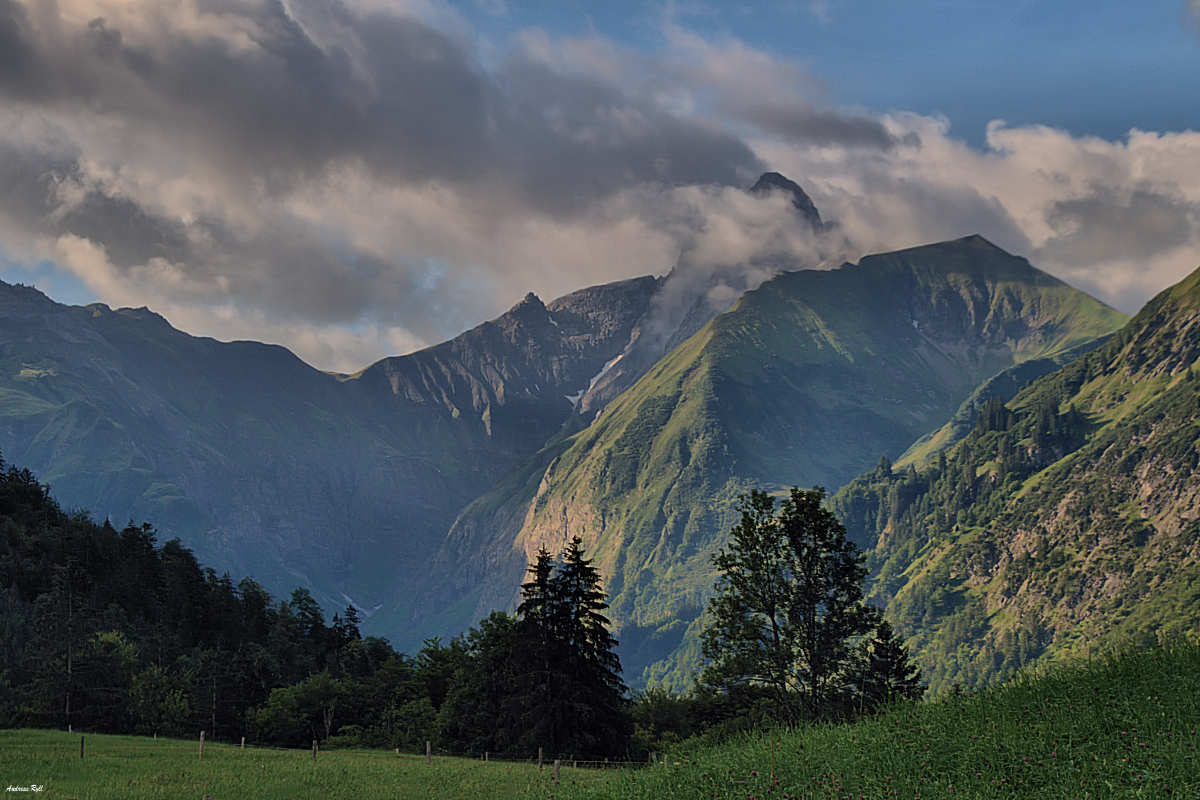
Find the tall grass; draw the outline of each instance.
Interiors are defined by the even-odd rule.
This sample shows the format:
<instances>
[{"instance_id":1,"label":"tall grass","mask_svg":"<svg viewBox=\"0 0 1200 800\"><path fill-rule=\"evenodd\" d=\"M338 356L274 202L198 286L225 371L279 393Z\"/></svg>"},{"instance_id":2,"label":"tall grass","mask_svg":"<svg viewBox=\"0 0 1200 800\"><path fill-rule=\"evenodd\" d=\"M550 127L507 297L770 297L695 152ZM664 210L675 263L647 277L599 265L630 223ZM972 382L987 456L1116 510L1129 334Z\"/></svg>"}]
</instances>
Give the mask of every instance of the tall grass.
<instances>
[{"instance_id":1,"label":"tall grass","mask_svg":"<svg viewBox=\"0 0 1200 800\"><path fill-rule=\"evenodd\" d=\"M600 779L533 791L558 798L807 798L816 799L1043 798L1200 797L1200 736L1200 645L1176 643L1148 650L1128 650L1083 663L1024 673L1004 684L973 695L946 695L919 703L902 704L854 725L828 725L753 734L720 746L683 745L652 768L625 771Z\"/></svg>"}]
</instances>

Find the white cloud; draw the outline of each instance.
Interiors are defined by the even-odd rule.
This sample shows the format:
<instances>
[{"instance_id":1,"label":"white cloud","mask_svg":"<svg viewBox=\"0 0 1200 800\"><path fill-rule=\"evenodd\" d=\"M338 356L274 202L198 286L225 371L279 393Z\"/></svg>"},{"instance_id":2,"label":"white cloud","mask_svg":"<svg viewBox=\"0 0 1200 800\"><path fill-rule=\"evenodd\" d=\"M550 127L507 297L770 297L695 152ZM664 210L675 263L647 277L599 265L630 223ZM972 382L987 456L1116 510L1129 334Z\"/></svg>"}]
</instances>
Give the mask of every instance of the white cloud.
<instances>
[{"instance_id":1,"label":"white cloud","mask_svg":"<svg viewBox=\"0 0 1200 800\"><path fill-rule=\"evenodd\" d=\"M781 267L815 262L833 247L797 226L785 201L743 194L763 169L776 169L800 183L861 253L978 233L1127 311L1199 264L1200 134L1131 133L1124 142L1081 139L1047 128L992 126L983 151L953 139L944 120L902 113L881 117L835 110L803 67L730 39L710 41L666 18L661 52L646 56L596 36L564 38L529 30L486 69L463 19L436 1L332 0L0 0L0 187L0 243L7 258L31 265L50 258L111 305L147 305L191 333L283 343L320 367L351 372L382 356L434 343L501 312L532 289L547 300L583 286L643 274L693 270L686 284L719 303ZM721 270L750 263L733 281Z\"/></svg>"},{"instance_id":2,"label":"white cloud","mask_svg":"<svg viewBox=\"0 0 1200 800\"><path fill-rule=\"evenodd\" d=\"M759 142L759 154L806 187L825 216L840 220L849 238L863 251L893 249L978 233L1064 280L1127 312L1136 311L1148 298L1200 266L1200 132L1161 134L1132 131L1124 141L1110 142L1037 126L1010 128L999 122L989 127L987 148L979 152L949 137L945 122L909 114L887 117L887 126L899 138L915 132L922 143L864 155L839 148L799 148L775 141Z\"/></svg>"}]
</instances>

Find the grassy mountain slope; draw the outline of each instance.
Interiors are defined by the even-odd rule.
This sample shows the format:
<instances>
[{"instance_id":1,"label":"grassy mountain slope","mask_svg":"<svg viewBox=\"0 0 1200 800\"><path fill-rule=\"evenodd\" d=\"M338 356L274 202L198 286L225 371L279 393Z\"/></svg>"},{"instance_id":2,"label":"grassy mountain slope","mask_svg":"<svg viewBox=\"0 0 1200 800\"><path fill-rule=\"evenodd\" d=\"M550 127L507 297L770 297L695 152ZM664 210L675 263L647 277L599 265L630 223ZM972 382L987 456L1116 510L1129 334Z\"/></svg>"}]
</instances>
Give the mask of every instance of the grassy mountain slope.
<instances>
[{"instance_id":1,"label":"grassy mountain slope","mask_svg":"<svg viewBox=\"0 0 1200 800\"><path fill-rule=\"evenodd\" d=\"M970 799L1200 797L1200 772L1196 768L1196 749L1200 744L1200 644L1182 642L1148 649L1112 648L1092 659L1023 674L1001 686L959 696L945 694L932 701L906 701L850 725L805 725L789 729L757 730L714 744L699 737L672 748L652 769L615 770L591 780L565 781L554 789L555 797L606 800L738 798L966 798Z\"/></svg>"},{"instance_id":2,"label":"grassy mountain slope","mask_svg":"<svg viewBox=\"0 0 1200 800\"><path fill-rule=\"evenodd\" d=\"M1018 362L1054 357L1112 333L1126 318L979 238L971 238L868 258L835 271L784 273L762 285L675 350L604 410L593 424L529 462L506 485L504 498L481 498L460 517L437 558L426 607L413 611L417 620L480 613L510 604L524 566L541 545L555 552L572 536L581 535L604 573L628 675L633 682L682 683L696 663L699 616L713 579L709 558L728 530L735 496L751 488L842 484L878 460L880 453L901 454L914 440L946 423L979 385Z\"/></svg>"},{"instance_id":3,"label":"grassy mountain slope","mask_svg":"<svg viewBox=\"0 0 1200 800\"><path fill-rule=\"evenodd\" d=\"M87 508L95 518L150 520L163 540L177 536L216 569L252 575L273 592L305 584L333 610L344 607L349 597L369 610L412 583L462 507L547 439L573 412L568 396L582 391L604 363L619 354L658 283L646 278L576 292L546 306L532 295L505 315L439 347L382 362L342 381L309 367L283 348L248 342L223 343L185 335L148 310L64 307L27 287L0 285L0 445L5 456L28 466L44 481L52 483L65 506Z\"/></svg>"},{"instance_id":4,"label":"grassy mountain slope","mask_svg":"<svg viewBox=\"0 0 1200 800\"><path fill-rule=\"evenodd\" d=\"M972 434L921 469L879 470L859 477L839 493L833 505L859 543L871 549L874 595L887 603L889 617L908 638L933 683L976 683L1039 658L1056 659L1120 639L1141 640L1175 632L1200 632L1200 479L1194 475L1200 459L1200 301L1199 272L1155 298L1108 343L1051 375L1033 382L1006 404L995 400L984 406Z\"/></svg>"}]
</instances>

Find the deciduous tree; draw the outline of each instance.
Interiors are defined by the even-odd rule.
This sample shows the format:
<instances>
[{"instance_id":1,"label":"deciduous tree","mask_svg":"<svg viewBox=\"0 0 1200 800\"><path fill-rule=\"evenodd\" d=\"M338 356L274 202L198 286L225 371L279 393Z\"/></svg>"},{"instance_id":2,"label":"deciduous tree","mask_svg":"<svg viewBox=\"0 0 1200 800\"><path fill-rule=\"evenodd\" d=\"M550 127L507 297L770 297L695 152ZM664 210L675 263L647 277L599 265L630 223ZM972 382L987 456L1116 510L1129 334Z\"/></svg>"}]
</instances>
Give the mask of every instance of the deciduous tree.
<instances>
[{"instance_id":1,"label":"deciduous tree","mask_svg":"<svg viewBox=\"0 0 1200 800\"><path fill-rule=\"evenodd\" d=\"M712 558L721 574L708 613L710 621L702 636L703 653L712 661L702 675L703 682L722 689L761 685L772 690L783 714L790 719L828 715L855 642L875 627L878 613L863 603L862 582L866 575L865 560L834 515L822 505L823 489L804 490L794 487L775 514L775 497L757 490L741 497L741 521L731 530L732 540Z\"/></svg>"}]
</instances>

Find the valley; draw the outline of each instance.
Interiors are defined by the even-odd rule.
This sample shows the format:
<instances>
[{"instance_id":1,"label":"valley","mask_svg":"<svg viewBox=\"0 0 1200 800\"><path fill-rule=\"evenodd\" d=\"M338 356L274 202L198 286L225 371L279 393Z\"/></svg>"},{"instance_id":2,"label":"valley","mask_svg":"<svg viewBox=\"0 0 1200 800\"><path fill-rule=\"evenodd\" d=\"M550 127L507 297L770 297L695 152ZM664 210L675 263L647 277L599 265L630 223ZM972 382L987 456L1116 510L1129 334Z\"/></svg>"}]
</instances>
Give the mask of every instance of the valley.
<instances>
[{"instance_id":1,"label":"valley","mask_svg":"<svg viewBox=\"0 0 1200 800\"><path fill-rule=\"evenodd\" d=\"M908 609L960 559L953 534L941 546L879 534L881 512L840 498L889 496L886 486L861 489L882 457L897 465L885 480L902 482L941 451L954 462L991 396L1007 396L1087 354L1110 353L1127 318L976 236L815 270L800 263L744 293L732 307L674 321L697 331L657 358L632 357L670 277L649 277L583 289L547 303L531 294L504 315L436 347L378 362L352 376L318 373L280 347L192 338L149 310L63 307L25 286L0 286L0 330L3 336L0 453L52 484L61 502L99 519L149 521L163 540L177 537L217 571L250 576L277 595L301 584L330 612L351 603L361 611L364 631L411 651L429 637L449 638L494 610L514 609L525 568L542 546L554 552L579 535L601 569L628 683L683 689L700 663L697 636L713 577L710 556L722 544L737 496L752 489L818 485L843 492L834 504L857 523L847 523L876 566L874 596L948 680L980 680L1007 662L977 671L952 665ZM1183 369L1190 350L1152 369L1159 378ZM994 599L970 613L998 614ZM1012 620L995 635L1020 636ZM966 613L935 602L943 617Z\"/></svg>"}]
</instances>

